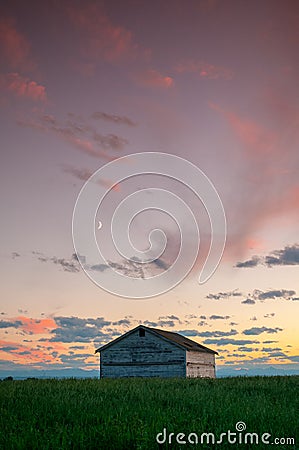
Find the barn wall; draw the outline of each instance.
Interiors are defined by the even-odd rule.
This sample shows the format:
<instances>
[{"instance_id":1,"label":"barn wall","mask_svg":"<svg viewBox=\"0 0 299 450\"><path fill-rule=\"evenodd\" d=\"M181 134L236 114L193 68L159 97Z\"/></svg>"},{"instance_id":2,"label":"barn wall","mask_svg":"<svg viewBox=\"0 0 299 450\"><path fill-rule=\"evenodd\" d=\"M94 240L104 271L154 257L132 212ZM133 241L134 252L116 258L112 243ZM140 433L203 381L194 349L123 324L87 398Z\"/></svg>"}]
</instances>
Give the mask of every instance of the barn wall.
<instances>
[{"instance_id":1,"label":"barn wall","mask_svg":"<svg viewBox=\"0 0 299 450\"><path fill-rule=\"evenodd\" d=\"M186 377L204 377L215 378L215 355L211 353L204 352L190 351L186 351Z\"/></svg>"},{"instance_id":2,"label":"barn wall","mask_svg":"<svg viewBox=\"0 0 299 450\"><path fill-rule=\"evenodd\" d=\"M139 330L136 331L105 349L101 353L101 378L133 377L137 376L148 377L152 377L156 376L163 377L182 377L186 376L185 365L185 350L178 347L172 343L152 334L146 330L144 338L139 336Z\"/></svg>"}]
</instances>

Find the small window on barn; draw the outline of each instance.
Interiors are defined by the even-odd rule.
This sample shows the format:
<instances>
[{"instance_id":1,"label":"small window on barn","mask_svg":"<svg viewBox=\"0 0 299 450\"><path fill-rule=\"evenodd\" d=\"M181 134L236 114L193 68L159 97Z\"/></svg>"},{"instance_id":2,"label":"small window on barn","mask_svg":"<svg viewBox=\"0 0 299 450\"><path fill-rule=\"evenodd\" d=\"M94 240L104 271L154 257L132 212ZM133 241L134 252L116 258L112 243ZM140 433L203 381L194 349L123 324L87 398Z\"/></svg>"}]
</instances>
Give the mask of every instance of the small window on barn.
<instances>
[{"instance_id":1,"label":"small window on barn","mask_svg":"<svg viewBox=\"0 0 299 450\"><path fill-rule=\"evenodd\" d=\"M145 330L143 329L139 329L139 337L145 337Z\"/></svg>"}]
</instances>

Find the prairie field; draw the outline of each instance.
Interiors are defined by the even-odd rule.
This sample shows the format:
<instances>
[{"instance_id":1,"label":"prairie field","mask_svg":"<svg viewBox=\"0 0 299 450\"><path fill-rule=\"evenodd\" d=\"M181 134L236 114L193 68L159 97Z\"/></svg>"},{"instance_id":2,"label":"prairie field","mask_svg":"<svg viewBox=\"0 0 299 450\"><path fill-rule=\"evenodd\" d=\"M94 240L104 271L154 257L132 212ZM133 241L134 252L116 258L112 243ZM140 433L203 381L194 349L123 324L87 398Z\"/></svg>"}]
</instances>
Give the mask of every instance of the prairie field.
<instances>
[{"instance_id":1,"label":"prairie field","mask_svg":"<svg viewBox=\"0 0 299 450\"><path fill-rule=\"evenodd\" d=\"M138 449L148 450L161 448L170 449L201 448L208 449L250 449L277 448L277 450L298 448L298 397L299 376L283 376L279 377L245 377L214 379L160 379L156 378L122 379L50 379L46 380L32 379L21 381L0 381L0 449L36 449L40 450L79 449L131 450ZM238 442L228 442L228 430L230 430L230 439ZM245 440L245 433L255 434L259 437L248 435ZM266 443L261 441L262 434Z\"/></svg>"}]
</instances>

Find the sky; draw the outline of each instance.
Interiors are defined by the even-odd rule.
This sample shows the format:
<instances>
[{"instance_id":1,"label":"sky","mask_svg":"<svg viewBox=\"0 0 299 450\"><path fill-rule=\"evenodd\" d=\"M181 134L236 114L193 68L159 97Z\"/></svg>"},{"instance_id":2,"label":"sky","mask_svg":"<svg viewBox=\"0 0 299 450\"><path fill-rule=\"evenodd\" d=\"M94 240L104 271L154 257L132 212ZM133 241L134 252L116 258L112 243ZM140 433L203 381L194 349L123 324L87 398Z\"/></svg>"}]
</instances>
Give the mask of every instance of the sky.
<instances>
[{"instance_id":1,"label":"sky","mask_svg":"<svg viewBox=\"0 0 299 450\"><path fill-rule=\"evenodd\" d=\"M71 369L98 370L98 358L95 349L140 324L177 332L218 351L217 368L230 374L247 373L256 368L266 372L270 367L298 373L299 240L298 235L299 199L299 109L298 82L299 6L297 1L239 1L221 0L111 1L29 1L2 2L0 15L1 215L1 239L0 374L21 374L29 370ZM156 175L141 175L117 184L111 189L98 219L106 223L117 206L130 194L153 187L172 191L192 209L201 229L200 253L189 275L173 289L151 298L135 299L109 293L92 282L81 267L83 258L73 246L72 220L75 203L84 184L93 173L123 156L157 151L186 159L203 171L216 188L224 207L227 225L226 245L220 264L212 277L204 284L198 284L198 277L210 244L211 235L206 211L190 190L175 180ZM144 251L150 231L164 224L168 246L158 262L140 269L137 261L126 262L109 249L107 260L120 273L138 280L161 273L172 265L179 252L179 232L168 216L147 210L135 221L132 236ZM96 232L99 245L109 245L108 227ZM111 186L111 181L104 178L92 186L102 192ZM93 269L99 279L106 274L100 265ZM181 218L181 227L189 228L189 220Z\"/></svg>"}]
</instances>

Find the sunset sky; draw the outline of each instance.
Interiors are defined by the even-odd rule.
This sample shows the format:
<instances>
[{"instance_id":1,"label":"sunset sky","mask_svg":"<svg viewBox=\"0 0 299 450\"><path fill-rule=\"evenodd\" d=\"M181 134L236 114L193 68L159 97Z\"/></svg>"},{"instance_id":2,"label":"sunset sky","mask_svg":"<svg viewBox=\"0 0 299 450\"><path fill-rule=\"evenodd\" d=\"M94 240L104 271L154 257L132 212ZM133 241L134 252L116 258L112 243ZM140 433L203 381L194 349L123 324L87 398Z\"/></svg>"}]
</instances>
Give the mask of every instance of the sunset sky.
<instances>
[{"instance_id":1,"label":"sunset sky","mask_svg":"<svg viewBox=\"0 0 299 450\"><path fill-rule=\"evenodd\" d=\"M299 373L298 325L299 303L299 244L298 229L299 207L299 59L299 4L295 1L168 0L84 1L29 1L2 2L0 14L1 214L2 239L0 254L2 266L0 340L0 374L23 374L25 369L98 369L98 359L93 350L140 324L176 331L218 351L217 363L218 369L231 374L255 368L275 367ZM72 213L80 190L91 174L115 158L139 152L163 152L185 158L203 170L217 189L225 209L228 231L225 252L216 273L202 286L197 281L202 256L188 277L170 292L149 299L137 300L118 297L102 290L87 277L74 254L72 235ZM111 204L118 204L127 192L147 186L152 181L144 177L133 186L118 186L111 193ZM194 207L194 199L180 186L170 183L169 187ZM168 255L175 253L177 243L174 238ZM135 236L147 239L140 226ZM205 237L207 223L200 210ZM161 180L157 179L152 179L155 187Z\"/></svg>"}]
</instances>

